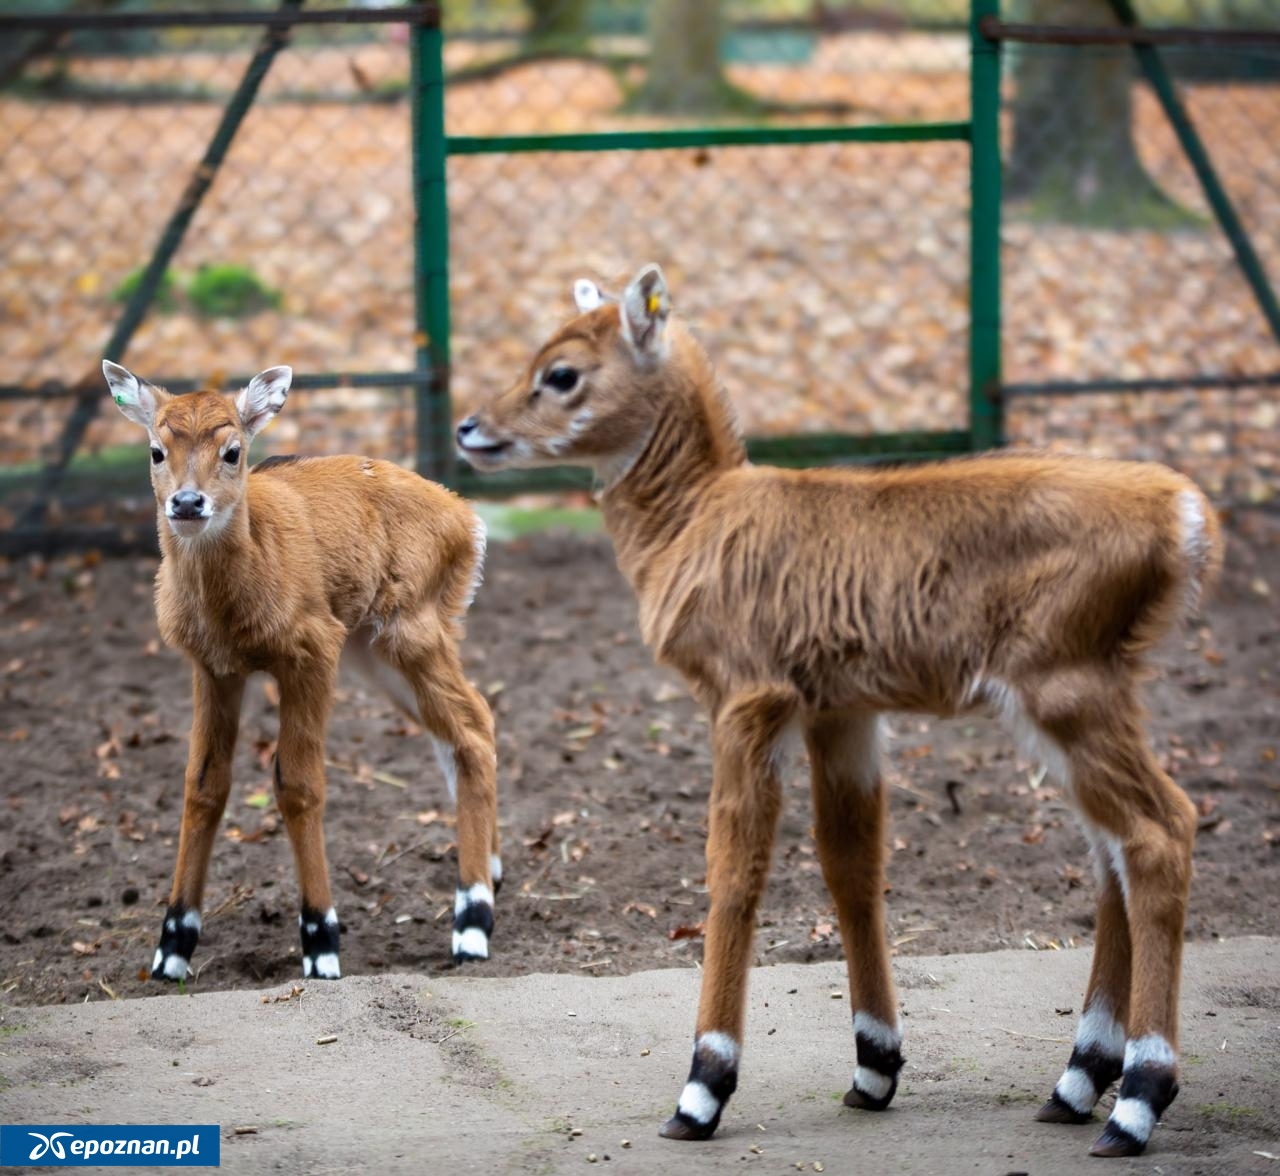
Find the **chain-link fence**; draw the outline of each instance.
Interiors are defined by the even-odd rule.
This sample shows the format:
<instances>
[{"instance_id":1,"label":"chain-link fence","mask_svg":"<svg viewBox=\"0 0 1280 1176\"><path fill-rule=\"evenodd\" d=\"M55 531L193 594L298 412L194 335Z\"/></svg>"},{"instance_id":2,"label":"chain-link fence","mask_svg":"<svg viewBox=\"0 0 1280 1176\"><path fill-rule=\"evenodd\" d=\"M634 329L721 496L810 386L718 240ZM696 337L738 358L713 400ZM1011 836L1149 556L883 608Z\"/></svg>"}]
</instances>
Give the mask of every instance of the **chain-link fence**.
<instances>
[{"instance_id":1,"label":"chain-link fence","mask_svg":"<svg viewBox=\"0 0 1280 1176\"><path fill-rule=\"evenodd\" d=\"M943 433L964 448L969 420L971 43L967 0L887 0L876 6L785 0L697 3L692 0L474 0L443 5L448 254L423 248L416 278L414 124L426 83L405 22L296 27L270 63L220 165L202 177L199 166L265 41L259 28L82 28L55 39L37 30L8 38L0 60L0 456L0 525L128 524L145 538L150 507L141 441L115 413L97 413L47 503L38 500L73 413L184 195L209 182L122 360L139 373L183 386L222 384L276 362L292 363L304 389L254 451L359 452L422 462L422 408L459 416L511 380L543 334L568 314L570 282L584 273L611 284L646 259L665 264L678 307L699 329L750 436ZM1276 340L1185 150L1131 46L1003 44L1004 354L1009 439L1165 456L1228 496L1266 497L1280 478L1275 422ZM1280 47L1249 43L1159 48L1263 270L1280 273ZM1136 13L1146 23L1225 29L1280 20L1262 0L1149 0ZM448 262L450 405L433 392L422 322L422 270ZM1044 24L1118 24L1110 0L1005 3L1005 19ZM726 139L655 150L635 138L703 126L838 140L786 143ZM1176 380L1170 391L1100 394L1080 381ZM848 141L905 124L931 131L908 141ZM1073 385L1050 397L1026 387L1049 380ZM603 151L578 136L623 135Z\"/></svg>"}]
</instances>

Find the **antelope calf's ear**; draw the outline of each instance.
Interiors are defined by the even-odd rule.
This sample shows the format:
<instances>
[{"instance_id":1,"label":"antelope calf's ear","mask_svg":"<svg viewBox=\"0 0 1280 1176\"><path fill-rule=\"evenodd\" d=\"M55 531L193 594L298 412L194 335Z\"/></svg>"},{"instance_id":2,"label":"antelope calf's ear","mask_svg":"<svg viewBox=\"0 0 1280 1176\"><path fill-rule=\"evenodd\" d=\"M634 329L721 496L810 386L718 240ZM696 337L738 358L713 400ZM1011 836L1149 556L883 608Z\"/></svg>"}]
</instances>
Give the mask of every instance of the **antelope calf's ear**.
<instances>
[{"instance_id":1,"label":"antelope calf's ear","mask_svg":"<svg viewBox=\"0 0 1280 1176\"><path fill-rule=\"evenodd\" d=\"M293 373L290 367L281 365L267 369L255 376L245 388L236 397L236 407L248 439L252 438L265 427L282 409L290 389Z\"/></svg>"},{"instance_id":2,"label":"antelope calf's ear","mask_svg":"<svg viewBox=\"0 0 1280 1176\"><path fill-rule=\"evenodd\" d=\"M626 288L621 301L621 323L623 335L638 361L645 366L652 365L662 358L666 351L665 328L670 312L669 294L660 266L651 263L640 270Z\"/></svg>"},{"instance_id":3,"label":"antelope calf's ear","mask_svg":"<svg viewBox=\"0 0 1280 1176\"><path fill-rule=\"evenodd\" d=\"M161 390L140 379L124 367L104 358L102 362L102 370L114 401L124 416L149 431L153 429L156 414L160 406L169 397Z\"/></svg>"}]
</instances>

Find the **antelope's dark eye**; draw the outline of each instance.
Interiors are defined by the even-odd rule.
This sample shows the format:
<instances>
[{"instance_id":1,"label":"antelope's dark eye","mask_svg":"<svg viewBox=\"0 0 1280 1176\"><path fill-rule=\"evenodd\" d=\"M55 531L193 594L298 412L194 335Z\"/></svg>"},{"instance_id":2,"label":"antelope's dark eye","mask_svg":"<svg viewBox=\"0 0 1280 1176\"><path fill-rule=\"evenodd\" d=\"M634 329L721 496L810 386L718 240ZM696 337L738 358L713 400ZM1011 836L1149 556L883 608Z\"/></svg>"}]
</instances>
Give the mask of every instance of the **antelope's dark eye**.
<instances>
[{"instance_id":1,"label":"antelope's dark eye","mask_svg":"<svg viewBox=\"0 0 1280 1176\"><path fill-rule=\"evenodd\" d=\"M165 455L159 447L153 446L150 451L152 460L155 465L161 464L164 460Z\"/></svg>"},{"instance_id":2,"label":"antelope's dark eye","mask_svg":"<svg viewBox=\"0 0 1280 1176\"><path fill-rule=\"evenodd\" d=\"M240 447L236 444L227 449L223 456L223 460L229 465L235 466L238 462L240 457Z\"/></svg>"},{"instance_id":3,"label":"antelope's dark eye","mask_svg":"<svg viewBox=\"0 0 1280 1176\"><path fill-rule=\"evenodd\" d=\"M546 385L560 392L568 392L576 385L579 379L579 374L576 369L566 366L560 366L553 369L544 379Z\"/></svg>"}]
</instances>

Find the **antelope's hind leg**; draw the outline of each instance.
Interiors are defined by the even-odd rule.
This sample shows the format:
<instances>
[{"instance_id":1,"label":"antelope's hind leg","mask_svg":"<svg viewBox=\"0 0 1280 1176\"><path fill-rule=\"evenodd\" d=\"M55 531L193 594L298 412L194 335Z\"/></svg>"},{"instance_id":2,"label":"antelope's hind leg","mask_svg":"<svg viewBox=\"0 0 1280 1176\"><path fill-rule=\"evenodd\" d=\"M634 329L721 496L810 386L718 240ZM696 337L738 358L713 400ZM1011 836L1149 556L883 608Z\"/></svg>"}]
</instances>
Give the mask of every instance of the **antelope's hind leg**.
<instances>
[{"instance_id":1,"label":"antelope's hind leg","mask_svg":"<svg viewBox=\"0 0 1280 1176\"><path fill-rule=\"evenodd\" d=\"M811 760L817 846L825 882L836 905L848 971L857 1061L850 1088L843 1100L846 1106L884 1111L894 1098L903 1061L901 1050L902 1037L885 930L884 871L887 798L881 779L878 714L864 712L824 716L811 722L805 736Z\"/></svg>"},{"instance_id":2,"label":"antelope's hind leg","mask_svg":"<svg viewBox=\"0 0 1280 1176\"><path fill-rule=\"evenodd\" d=\"M151 965L151 978L178 981L185 978L202 928L200 908L213 843L230 789L232 761L237 737L244 682L242 678L216 678L197 665L193 672L193 718L185 783L177 862L168 906L163 919L161 937Z\"/></svg>"},{"instance_id":3,"label":"antelope's hind leg","mask_svg":"<svg viewBox=\"0 0 1280 1176\"><path fill-rule=\"evenodd\" d=\"M496 751L493 717L485 700L466 678L455 639L441 627L432 614L411 621L402 619L380 641L376 650L411 688L418 713L428 731L457 812L459 879L455 897L451 952L456 962L488 959L493 926L495 889L502 876L497 824Z\"/></svg>"}]
</instances>

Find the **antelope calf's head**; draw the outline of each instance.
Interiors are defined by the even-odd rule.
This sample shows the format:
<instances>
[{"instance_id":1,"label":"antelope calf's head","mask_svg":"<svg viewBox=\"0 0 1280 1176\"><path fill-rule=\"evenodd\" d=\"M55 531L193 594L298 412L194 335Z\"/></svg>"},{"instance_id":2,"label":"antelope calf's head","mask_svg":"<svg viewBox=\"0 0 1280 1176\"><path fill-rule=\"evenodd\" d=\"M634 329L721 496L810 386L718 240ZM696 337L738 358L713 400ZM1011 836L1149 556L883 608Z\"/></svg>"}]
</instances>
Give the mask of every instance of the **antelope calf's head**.
<instances>
[{"instance_id":1,"label":"antelope calf's head","mask_svg":"<svg viewBox=\"0 0 1280 1176\"><path fill-rule=\"evenodd\" d=\"M545 343L519 379L481 411L460 422L456 435L459 454L480 471L572 463L592 467L600 474L609 462L642 449L661 407L650 393L667 356L670 301L662 273L658 265L647 265L629 283L620 299L608 299L593 282L580 278L573 287L578 313Z\"/></svg>"},{"instance_id":2,"label":"antelope calf's head","mask_svg":"<svg viewBox=\"0 0 1280 1176\"><path fill-rule=\"evenodd\" d=\"M127 418L146 429L150 440L151 479L156 498L172 533L185 541L215 536L233 516L245 493L248 468L247 451L251 440L283 407L293 374L287 365L261 371L240 393L231 396L209 390L174 396L140 379L120 365L104 359L102 369L116 404Z\"/></svg>"}]
</instances>

